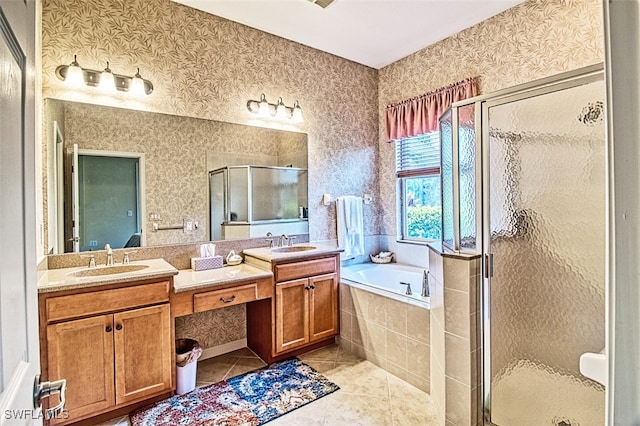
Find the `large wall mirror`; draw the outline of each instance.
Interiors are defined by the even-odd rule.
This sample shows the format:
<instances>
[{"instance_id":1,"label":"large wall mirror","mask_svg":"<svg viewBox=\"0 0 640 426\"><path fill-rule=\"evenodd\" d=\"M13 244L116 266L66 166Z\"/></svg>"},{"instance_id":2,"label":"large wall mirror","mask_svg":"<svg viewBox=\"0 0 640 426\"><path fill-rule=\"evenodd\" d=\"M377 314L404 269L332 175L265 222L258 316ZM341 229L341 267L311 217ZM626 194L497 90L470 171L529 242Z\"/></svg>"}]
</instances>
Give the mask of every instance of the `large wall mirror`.
<instances>
[{"instance_id":1,"label":"large wall mirror","mask_svg":"<svg viewBox=\"0 0 640 426\"><path fill-rule=\"evenodd\" d=\"M44 185L45 253L102 250L107 242L114 248L189 243L215 239L252 237L261 230L224 231L224 225L244 225L228 215L220 220L210 213L215 209L216 198L210 187L210 172L228 167L251 166L273 170L290 169L305 176L295 184L300 214L298 218L285 218L294 233L308 233L306 201L307 134L193 118L51 99L46 99L44 119L43 176L46 180ZM262 196L273 191L275 199L281 189L266 181L259 182ZM280 227L279 218L274 216L271 227Z\"/></svg>"}]
</instances>

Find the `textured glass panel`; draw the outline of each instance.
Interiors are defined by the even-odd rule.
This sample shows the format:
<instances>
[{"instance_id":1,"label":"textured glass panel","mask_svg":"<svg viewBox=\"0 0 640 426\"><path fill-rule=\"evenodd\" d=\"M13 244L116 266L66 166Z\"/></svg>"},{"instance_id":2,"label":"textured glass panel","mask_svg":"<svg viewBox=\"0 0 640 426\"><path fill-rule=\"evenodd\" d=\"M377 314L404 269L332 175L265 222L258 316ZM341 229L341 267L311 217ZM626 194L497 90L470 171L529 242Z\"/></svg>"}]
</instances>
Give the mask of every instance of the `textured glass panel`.
<instances>
[{"instance_id":1,"label":"textured glass panel","mask_svg":"<svg viewBox=\"0 0 640 426\"><path fill-rule=\"evenodd\" d=\"M472 249L476 249L476 148L475 121L474 117L475 109L475 104L470 105L458 108L459 119L458 124L459 199L460 211L460 244L461 248Z\"/></svg>"},{"instance_id":2,"label":"textured glass panel","mask_svg":"<svg viewBox=\"0 0 640 426\"><path fill-rule=\"evenodd\" d=\"M230 222L241 221L245 222L249 221L248 210L248 167L235 167L233 168L229 168L229 196Z\"/></svg>"},{"instance_id":3,"label":"textured glass panel","mask_svg":"<svg viewBox=\"0 0 640 426\"><path fill-rule=\"evenodd\" d=\"M271 168L251 167L252 177L252 221L283 219L295 219L299 217L299 207L307 207L307 171L293 168Z\"/></svg>"},{"instance_id":4,"label":"textured glass panel","mask_svg":"<svg viewBox=\"0 0 640 426\"><path fill-rule=\"evenodd\" d=\"M225 171L220 171L215 173L211 173L209 177L210 205L210 240L214 241L223 239L221 224L226 221L225 212L225 204L224 177Z\"/></svg>"},{"instance_id":5,"label":"textured glass panel","mask_svg":"<svg viewBox=\"0 0 640 426\"><path fill-rule=\"evenodd\" d=\"M490 284L491 348L491 421L498 425L601 425L604 420L604 394L602 386L583 377L579 372L579 358L583 352L598 352L604 347L605 313L605 153L603 112L604 83L597 82L489 108L490 198L491 251L494 256L494 274Z\"/></svg>"},{"instance_id":6,"label":"textured glass panel","mask_svg":"<svg viewBox=\"0 0 640 426\"><path fill-rule=\"evenodd\" d=\"M442 230L442 242L452 248L454 244L454 220L453 183L453 149L451 112L449 109L440 119L441 145L441 171L442 183L441 187L442 193L442 219L443 223Z\"/></svg>"}]
</instances>

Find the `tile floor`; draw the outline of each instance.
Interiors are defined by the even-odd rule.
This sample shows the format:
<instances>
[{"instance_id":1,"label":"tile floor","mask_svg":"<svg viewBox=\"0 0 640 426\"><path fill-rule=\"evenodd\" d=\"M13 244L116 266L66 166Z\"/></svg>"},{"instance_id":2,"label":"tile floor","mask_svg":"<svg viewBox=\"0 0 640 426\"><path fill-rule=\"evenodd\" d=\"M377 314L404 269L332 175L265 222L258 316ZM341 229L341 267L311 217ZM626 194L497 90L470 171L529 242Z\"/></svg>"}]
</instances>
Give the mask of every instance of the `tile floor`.
<instances>
[{"instance_id":1,"label":"tile floor","mask_svg":"<svg viewBox=\"0 0 640 426\"><path fill-rule=\"evenodd\" d=\"M300 359L317 370L339 386L340 390L289 413L269 423L270 426L285 425L299 425L312 426L316 425L409 426L438 426L436 407L429 395L367 361L360 359L341 349L336 344L299 356ZM199 362L197 374L197 386L203 386L266 366L264 362L248 349L244 348L233 352ZM99 426L129 426L128 416L105 423Z\"/></svg>"}]
</instances>

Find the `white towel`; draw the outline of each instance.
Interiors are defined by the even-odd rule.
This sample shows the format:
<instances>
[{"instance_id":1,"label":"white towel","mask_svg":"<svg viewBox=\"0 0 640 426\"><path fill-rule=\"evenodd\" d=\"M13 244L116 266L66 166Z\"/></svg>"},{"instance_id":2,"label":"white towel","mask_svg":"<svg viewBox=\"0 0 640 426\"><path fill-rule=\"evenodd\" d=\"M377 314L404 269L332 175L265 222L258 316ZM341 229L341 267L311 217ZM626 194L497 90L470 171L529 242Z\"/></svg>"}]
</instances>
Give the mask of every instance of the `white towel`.
<instances>
[{"instance_id":1,"label":"white towel","mask_svg":"<svg viewBox=\"0 0 640 426\"><path fill-rule=\"evenodd\" d=\"M342 196L336 198L337 229L338 247L343 249L342 258L351 258L357 256L364 255L364 250L363 201L361 197L351 196Z\"/></svg>"}]
</instances>

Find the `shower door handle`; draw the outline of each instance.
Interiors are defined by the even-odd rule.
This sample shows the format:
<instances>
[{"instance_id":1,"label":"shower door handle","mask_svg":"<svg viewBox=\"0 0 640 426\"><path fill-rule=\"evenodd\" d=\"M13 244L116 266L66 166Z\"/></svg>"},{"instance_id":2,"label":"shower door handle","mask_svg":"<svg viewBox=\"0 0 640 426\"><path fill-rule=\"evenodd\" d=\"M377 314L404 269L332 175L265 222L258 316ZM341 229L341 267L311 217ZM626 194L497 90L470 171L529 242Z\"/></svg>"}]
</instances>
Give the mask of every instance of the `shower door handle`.
<instances>
[{"instance_id":1,"label":"shower door handle","mask_svg":"<svg viewBox=\"0 0 640 426\"><path fill-rule=\"evenodd\" d=\"M493 277L493 254L491 253L485 253L483 258L484 264L483 271L484 269L484 276L485 278L489 278Z\"/></svg>"}]
</instances>

